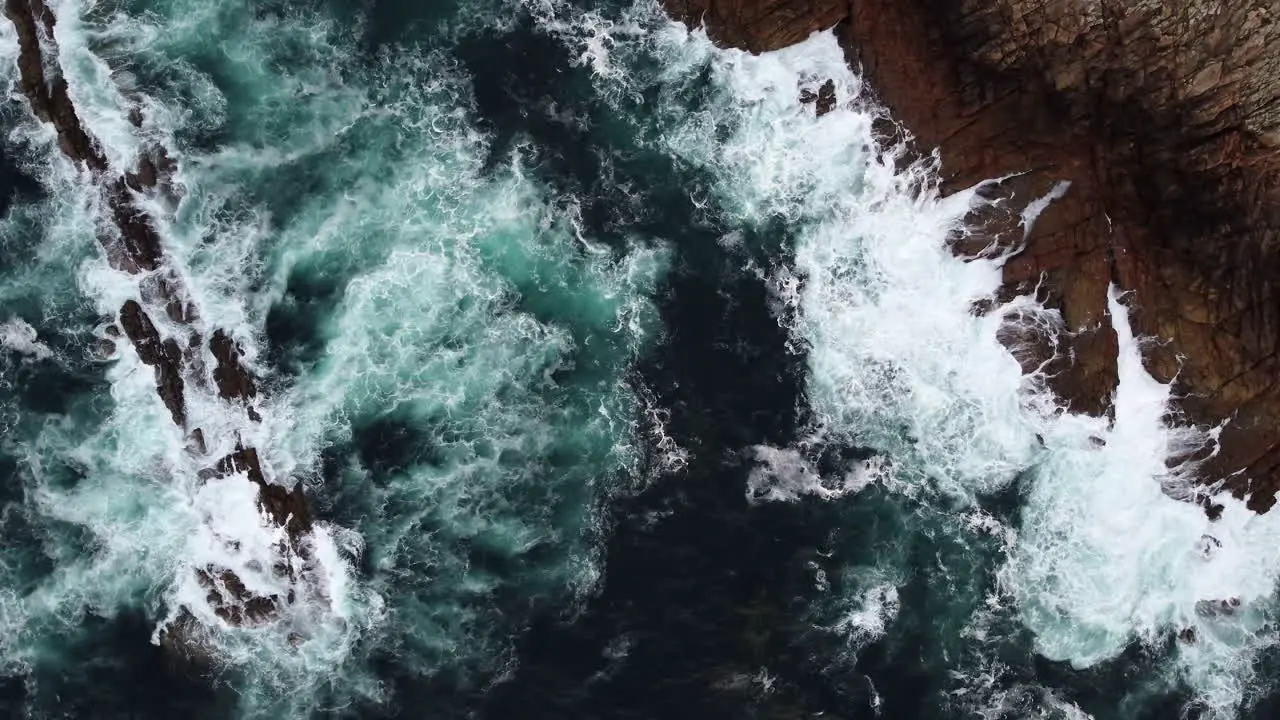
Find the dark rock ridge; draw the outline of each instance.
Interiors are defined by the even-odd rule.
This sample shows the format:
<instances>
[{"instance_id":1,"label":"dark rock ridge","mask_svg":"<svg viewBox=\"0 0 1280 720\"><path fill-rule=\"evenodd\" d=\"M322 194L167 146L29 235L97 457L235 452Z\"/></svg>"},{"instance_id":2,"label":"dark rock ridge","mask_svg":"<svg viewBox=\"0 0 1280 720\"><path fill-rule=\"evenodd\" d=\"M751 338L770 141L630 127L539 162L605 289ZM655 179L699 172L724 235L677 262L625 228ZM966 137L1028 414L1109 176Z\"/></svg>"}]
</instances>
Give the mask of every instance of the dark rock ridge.
<instances>
[{"instance_id":1,"label":"dark rock ridge","mask_svg":"<svg viewBox=\"0 0 1280 720\"><path fill-rule=\"evenodd\" d=\"M161 335L139 303L131 299L124 303L119 313L119 322L142 362L154 368L157 381L157 392L168 409L175 425L186 427L186 415L184 399L184 381L182 375L183 353L174 338L162 339ZM200 438L203 444L203 433Z\"/></svg>"},{"instance_id":2,"label":"dark rock ridge","mask_svg":"<svg viewBox=\"0 0 1280 720\"><path fill-rule=\"evenodd\" d=\"M967 235L954 239L957 252L971 255L990 244L1022 243L1021 211L1030 201L1071 183L1035 224L1024 249L1004 266L1005 293L1031 291L1042 278L1041 297L1062 311L1067 331L1058 340L1068 354L1055 366L1051 386L1075 411L1106 413L1116 384L1116 339L1105 308L1109 283L1129 292L1135 332L1157 339L1144 351L1145 366L1160 381L1174 380L1181 412L1206 427L1226 421L1219 452L1199 467L1204 483L1221 483L1259 512L1272 507L1280 480L1280 293L1280 38L1280 7L1267 0L1096 0L1086 3L1031 0L666 0L669 12L690 22L704 21L716 41L755 51L773 50L835 25L852 64L866 76L879 99L913 136L920 153L940 148L943 192L957 191L989 178L1017 175L985 192L1001 204L973 215Z\"/></svg>"},{"instance_id":3,"label":"dark rock ridge","mask_svg":"<svg viewBox=\"0 0 1280 720\"><path fill-rule=\"evenodd\" d=\"M5 0L5 13L18 31L21 86L35 116L56 129L62 153L86 172L100 193L113 225L98 236L113 269L138 277L142 298L124 302L117 321L142 362L154 369L157 392L175 424L188 433L188 450L203 458L208 454L203 429L188 427L186 392L214 391L224 400L244 407L247 424L262 420L253 404L258 388L243 360L243 350L225 329L214 329L206 342L195 322L200 317L173 268L166 265L161 240L145 210L135 201L136 195L175 191L169 185L177 167L162 147L156 146L130 170L111 168L105 154L81 124L57 64L53 33L56 17L43 0ZM312 516L299 482L291 490L266 480L257 450L244 446L236 432L236 451L222 459L207 458L208 466L199 476L207 483L241 473L259 488L258 501L267 518L287 531L274 573L297 581L289 558L311 559L306 539L312 529ZM296 600L292 589L286 598L254 596L230 569L211 566L197 571L198 582L209 591L208 599L217 614L231 624L260 623L275 617L282 605ZM166 640L193 638L194 617L185 611ZM215 364L209 374L203 355L206 344ZM129 118L141 130L143 115L136 108ZM161 326L152 320L161 312L167 321Z\"/></svg>"}]
</instances>

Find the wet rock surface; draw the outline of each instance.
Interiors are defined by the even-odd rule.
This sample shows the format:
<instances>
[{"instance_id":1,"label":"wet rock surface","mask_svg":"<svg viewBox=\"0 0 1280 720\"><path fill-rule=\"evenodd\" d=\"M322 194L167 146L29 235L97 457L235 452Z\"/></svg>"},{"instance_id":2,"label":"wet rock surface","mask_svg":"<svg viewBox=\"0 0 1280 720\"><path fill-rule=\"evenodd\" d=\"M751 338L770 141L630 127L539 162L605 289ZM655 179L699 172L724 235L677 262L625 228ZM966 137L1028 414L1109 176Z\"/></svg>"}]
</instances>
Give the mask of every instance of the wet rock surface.
<instances>
[{"instance_id":1,"label":"wet rock surface","mask_svg":"<svg viewBox=\"0 0 1280 720\"><path fill-rule=\"evenodd\" d=\"M185 383L182 376L182 352L174 339L163 339L139 303L133 300L127 300L120 310L120 323L142 362L155 368L157 392L168 409L175 425L186 426L186 416L184 392Z\"/></svg>"},{"instance_id":2,"label":"wet rock surface","mask_svg":"<svg viewBox=\"0 0 1280 720\"><path fill-rule=\"evenodd\" d=\"M757 52L798 42L814 30L836 25L850 60L923 153L940 148L942 191L954 192L991 178L1011 177L982 191L999 203L971 217L970 233L955 241L958 254L974 255L993 244L1012 248L1025 239L1021 212L1035 199L1060 192L1025 236L1026 247L1004 266L1005 294L1036 291L1065 318L1050 386L1075 411L1106 414L1117 380L1115 335L1105 308L1108 284L1128 292L1135 332L1155 338L1143 354L1148 369L1158 380L1175 382L1179 409L1192 421L1209 427L1226 421L1220 452L1201 467L1204 482L1221 482L1258 512L1272 507L1280 480L1280 294L1275 286L1280 264L1280 11L1267 1L1183 0L1103 0L1085 5L1018 0L852 0L847 3L667 0L668 11L684 20L705 21L714 40ZM1053 351L1043 345L1023 360L1037 363Z\"/></svg>"},{"instance_id":3,"label":"wet rock surface","mask_svg":"<svg viewBox=\"0 0 1280 720\"><path fill-rule=\"evenodd\" d=\"M208 479L225 477L235 474L243 474L259 488L259 503L277 526L286 528L291 536L298 537L311 531L313 522L312 515L303 495L301 483L296 484L292 490L279 485L268 482L262 470L258 452L252 448L241 447L219 460L208 475Z\"/></svg>"},{"instance_id":4,"label":"wet rock surface","mask_svg":"<svg viewBox=\"0 0 1280 720\"><path fill-rule=\"evenodd\" d=\"M209 347L216 361L213 377L222 398L250 400L258 393L253 379L241 362L242 350L234 340L222 328L214 331L209 342Z\"/></svg>"},{"instance_id":5,"label":"wet rock surface","mask_svg":"<svg viewBox=\"0 0 1280 720\"><path fill-rule=\"evenodd\" d=\"M56 17L44 0L5 0L5 13L18 32L21 87L33 113L56 129L62 154L88 172L113 222L98 238L113 269L139 277L140 298L127 300L119 310L119 324L141 361L155 371L157 392L175 424L187 432L189 452L204 457L209 446L203 428L188 428L187 392L211 387L201 355L206 344L195 321L200 317L174 269L166 265L160 238L146 210L136 201L139 194L174 191L166 186L178 168L162 147L155 147L131 169L110 168L106 156L81 123L56 63L45 61L54 56L53 35ZM242 474L258 487L258 503L265 517L286 531L287 540L279 550L281 560L275 574L296 580L289 559L309 557L307 538L314 523L300 482L291 489L269 482L256 449L242 445L236 431L236 452L211 462L199 478L210 483L233 474ZM287 598L254 596L231 570L210 566L197 571L197 579L209 592L208 599L217 615L232 625L257 624L273 618L284 602L294 602L292 590ZM219 398L245 406L250 422L262 420L252 403L257 394L256 382L244 361L242 348L225 329L213 329L207 346L215 359L211 383ZM165 644L192 658L203 656L197 649L180 647L200 634L193 629L194 618L183 608L178 621L166 633ZM137 108L129 116L134 126L141 128L145 119Z\"/></svg>"},{"instance_id":6,"label":"wet rock surface","mask_svg":"<svg viewBox=\"0 0 1280 720\"><path fill-rule=\"evenodd\" d=\"M820 117L825 115L834 109L837 101L834 81L829 79L821 85L816 93L809 90L803 90L800 96L801 102L814 105L816 115Z\"/></svg>"}]
</instances>

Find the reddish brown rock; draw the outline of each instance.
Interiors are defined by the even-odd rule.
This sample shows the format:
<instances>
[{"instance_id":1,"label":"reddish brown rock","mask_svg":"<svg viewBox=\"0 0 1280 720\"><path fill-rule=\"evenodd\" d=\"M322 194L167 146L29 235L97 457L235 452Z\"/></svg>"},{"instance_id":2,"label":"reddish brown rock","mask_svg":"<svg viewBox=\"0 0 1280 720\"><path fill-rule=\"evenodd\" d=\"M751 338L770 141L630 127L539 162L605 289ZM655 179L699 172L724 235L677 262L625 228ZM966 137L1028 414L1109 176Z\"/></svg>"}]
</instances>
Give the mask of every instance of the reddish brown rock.
<instances>
[{"instance_id":1,"label":"reddish brown rock","mask_svg":"<svg viewBox=\"0 0 1280 720\"><path fill-rule=\"evenodd\" d=\"M1135 331L1157 339L1144 355L1149 370L1162 381L1175 379L1182 409L1191 420L1208 426L1228 419L1220 453L1201 469L1205 482L1223 481L1258 511L1271 507L1280 478L1280 368L1277 362L1280 310L1275 280L1280 274L1280 11L1267 0L1100 0L1083 4L1037 0L851 0L837 7L826 3L668 0L673 15L706 20L715 40L758 51L796 42L813 29L836 23L849 56L893 115L913 134L921 151L940 147L945 193L1012 173L1026 173L990 191L1011 200L1011 211L973 217L980 236L956 247L962 254L1015 234L1017 209L1066 180L1071 189L1040 216L1026 248L1005 266L1006 292L1029 289L1042 278L1046 301L1061 309L1069 332L1052 387L1077 410L1105 413L1115 384L1115 338L1106 313L1106 287L1112 282L1131 293Z\"/></svg>"},{"instance_id":2,"label":"reddish brown rock","mask_svg":"<svg viewBox=\"0 0 1280 720\"><path fill-rule=\"evenodd\" d=\"M108 253L108 258L114 268L132 274L154 271L160 267L162 253L160 238L145 213L134 204L127 182L122 178L109 183L105 189L105 195L113 217L116 233L116 237L104 236L101 240Z\"/></svg>"},{"instance_id":3,"label":"reddish brown rock","mask_svg":"<svg viewBox=\"0 0 1280 720\"><path fill-rule=\"evenodd\" d=\"M206 600L215 608L215 614L232 625L253 625L260 624L272 617L281 601L277 595L262 596L250 592L239 578L230 571L210 566L197 571L197 578L201 585L207 592Z\"/></svg>"},{"instance_id":4,"label":"reddish brown rock","mask_svg":"<svg viewBox=\"0 0 1280 720\"><path fill-rule=\"evenodd\" d=\"M300 482L291 490L267 481L256 449L241 446L201 473L201 478L207 482L214 482L235 474L242 474L258 488L258 505L276 526L285 528L291 540L278 550L280 560L272 569L273 574L288 581L289 586L298 580L289 559L295 557L305 564L312 560L311 549L302 539L313 529L313 519ZM211 565L197 572L197 579L207 591L206 599L219 617L233 625L260 624L273 618L282 605L295 603L296 593L291 589L284 598L277 595L264 596L251 593L233 571Z\"/></svg>"}]
</instances>

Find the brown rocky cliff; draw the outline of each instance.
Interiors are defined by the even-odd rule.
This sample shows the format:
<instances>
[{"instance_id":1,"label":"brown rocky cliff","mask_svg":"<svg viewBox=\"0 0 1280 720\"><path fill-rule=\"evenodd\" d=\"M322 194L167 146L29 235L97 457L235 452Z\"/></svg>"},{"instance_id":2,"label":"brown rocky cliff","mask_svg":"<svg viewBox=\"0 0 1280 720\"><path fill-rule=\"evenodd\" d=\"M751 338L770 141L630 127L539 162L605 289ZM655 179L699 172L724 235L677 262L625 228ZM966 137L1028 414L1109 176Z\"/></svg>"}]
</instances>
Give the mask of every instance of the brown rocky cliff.
<instances>
[{"instance_id":1,"label":"brown rocky cliff","mask_svg":"<svg viewBox=\"0 0 1280 720\"><path fill-rule=\"evenodd\" d=\"M1280 244L1280 8L1264 0L1094 0L1088 3L1036 0L850 0L840 3L733 0L668 0L670 12L689 21L705 20L713 38L758 52L797 42L813 30L836 25L853 64L861 68L877 95L924 149L940 148L944 192L1012 173L1026 173L991 191L1011 200L1009 213L973 218L989 235L957 245L958 252L971 252L994 236L1013 237L1019 208L1065 179L1072 186L1037 222L1025 250L1004 268L1008 290L1026 290L1043 275L1045 300L1063 310L1070 359L1058 364L1053 387L1075 410L1104 413L1115 384L1115 334L1109 329L1105 295L1109 282L1131 292L1135 331L1159 339L1144 354L1149 370L1162 381L1176 378L1181 408L1193 421L1208 425L1228 419L1220 454L1202 468L1206 482L1222 481L1259 511L1272 506L1280 480L1280 368L1276 356L1280 332Z\"/></svg>"}]
</instances>

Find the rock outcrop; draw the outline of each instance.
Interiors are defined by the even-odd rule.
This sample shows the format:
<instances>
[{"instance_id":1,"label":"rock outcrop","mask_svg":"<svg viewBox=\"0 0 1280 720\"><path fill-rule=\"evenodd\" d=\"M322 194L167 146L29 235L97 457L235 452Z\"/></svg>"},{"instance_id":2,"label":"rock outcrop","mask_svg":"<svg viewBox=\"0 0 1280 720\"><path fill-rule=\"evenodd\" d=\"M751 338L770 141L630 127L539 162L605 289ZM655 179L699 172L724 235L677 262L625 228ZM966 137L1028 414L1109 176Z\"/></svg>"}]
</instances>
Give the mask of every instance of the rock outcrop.
<instances>
[{"instance_id":1,"label":"rock outcrop","mask_svg":"<svg viewBox=\"0 0 1280 720\"><path fill-rule=\"evenodd\" d=\"M82 169L98 193L111 221L98 237L112 268L137 278L140 298L125 301L116 319L140 360L154 371L158 396L168 410L173 422L187 434L187 449L208 466L198 476L204 482L215 482L232 475L242 475L258 487L258 503L264 517L285 531L287 539L276 551L279 559L274 574L296 582L295 558L308 563L312 517L299 483L291 490L266 480L257 450L242 443L239 430L233 430L236 450L223 458L210 457L204 430L191 426L187 397L190 392L206 392L243 409L245 426L262 421L253 403L257 395L256 383L244 362L243 351L228 332L218 327L208 332L174 268L166 263L161 239L140 200L174 190L168 186L177 167L161 146L155 146L131 169L112 168L105 153L81 123L58 65L54 32L56 16L44 0L5 0L5 13L18 31L20 85L34 115L56 129L62 154ZM194 570L215 614L234 625L260 623L276 616L284 604L296 600L292 589L286 597L254 595L230 569L210 566ZM166 639L192 639L193 616L184 609ZM141 129L143 117L136 109L129 118ZM210 372L204 354L206 345L215 363ZM185 655L198 656L191 648L180 648ZM120 332L111 326L106 333L114 338ZM168 321L159 326L153 319L162 316Z\"/></svg>"},{"instance_id":2,"label":"rock outcrop","mask_svg":"<svg viewBox=\"0 0 1280 720\"><path fill-rule=\"evenodd\" d=\"M975 234L957 240L956 251L969 254L991 242L1022 241L1021 208L1058 188L1062 195L1039 217L1023 251L1006 263L1006 290L1029 291L1042 277L1044 298L1063 312L1068 332L1063 340L1070 355L1056 366L1052 386L1075 410L1105 413L1116 381L1116 342L1105 307L1108 283L1130 292L1134 330L1156 339L1143 356L1154 377L1175 382L1180 408L1190 420L1207 426L1226 421L1219 453L1200 468L1204 482L1222 483L1260 512L1272 507L1280 480L1280 114L1280 8L1265 0L1093 0L1087 3L1035 0L780 0L667 0L668 10L689 22L704 21L715 40L760 52L793 43L816 29L836 27L850 58L891 113L913 136L922 153L941 148L943 192L969 187L981 180L1019 174L989 191L1004 204L971 219Z\"/></svg>"}]
</instances>

